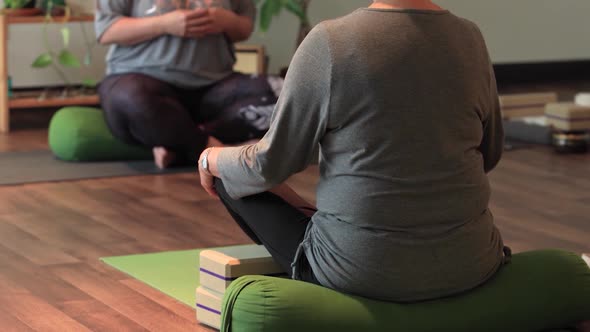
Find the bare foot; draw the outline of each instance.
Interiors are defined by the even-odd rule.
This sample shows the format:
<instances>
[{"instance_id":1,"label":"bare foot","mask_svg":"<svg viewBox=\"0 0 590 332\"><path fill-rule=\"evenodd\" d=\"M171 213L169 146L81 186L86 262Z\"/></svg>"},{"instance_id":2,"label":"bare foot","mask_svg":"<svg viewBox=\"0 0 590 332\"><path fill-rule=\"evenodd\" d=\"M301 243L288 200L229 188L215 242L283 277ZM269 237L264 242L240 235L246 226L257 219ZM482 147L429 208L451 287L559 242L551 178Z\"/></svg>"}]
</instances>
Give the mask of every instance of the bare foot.
<instances>
[{"instance_id":1,"label":"bare foot","mask_svg":"<svg viewBox=\"0 0 590 332\"><path fill-rule=\"evenodd\" d=\"M164 169L170 166L170 165L176 158L176 154L173 152L167 150L163 147L154 147L153 150L154 161L156 165L159 169Z\"/></svg>"}]
</instances>

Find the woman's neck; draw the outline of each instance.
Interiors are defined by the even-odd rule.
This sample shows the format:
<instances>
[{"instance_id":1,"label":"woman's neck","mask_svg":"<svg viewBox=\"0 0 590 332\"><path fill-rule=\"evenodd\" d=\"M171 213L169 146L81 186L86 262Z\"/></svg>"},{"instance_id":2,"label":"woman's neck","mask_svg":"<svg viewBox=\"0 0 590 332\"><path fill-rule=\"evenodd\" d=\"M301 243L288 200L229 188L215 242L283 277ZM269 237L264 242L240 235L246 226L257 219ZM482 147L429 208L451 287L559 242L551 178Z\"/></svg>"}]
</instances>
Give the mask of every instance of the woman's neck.
<instances>
[{"instance_id":1,"label":"woman's neck","mask_svg":"<svg viewBox=\"0 0 590 332\"><path fill-rule=\"evenodd\" d=\"M369 6L369 8L394 9L411 9L434 10L442 10L444 9L428 0L374 0L372 5Z\"/></svg>"}]
</instances>

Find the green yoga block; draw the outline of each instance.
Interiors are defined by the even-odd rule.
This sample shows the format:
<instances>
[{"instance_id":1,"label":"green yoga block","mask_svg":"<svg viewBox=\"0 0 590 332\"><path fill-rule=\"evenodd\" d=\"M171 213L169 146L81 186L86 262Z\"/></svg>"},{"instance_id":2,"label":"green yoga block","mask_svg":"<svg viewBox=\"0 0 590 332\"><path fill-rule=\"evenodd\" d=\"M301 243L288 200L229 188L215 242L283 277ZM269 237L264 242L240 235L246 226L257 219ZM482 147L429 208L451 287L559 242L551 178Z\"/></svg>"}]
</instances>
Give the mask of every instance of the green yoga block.
<instances>
[{"instance_id":1,"label":"green yoga block","mask_svg":"<svg viewBox=\"0 0 590 332\"><path fill-rule=\"evenodd\" d=\"M57 111L50 121L48 137L50 149L60 159L66 161L107 161L130 160L147 160L152 159L152 154L150 149L143 147L129 145L118 140L112 135L106 124L101 109L86 107L66 107Z\"/></svg>"},{"instance_id":2,"label":"green yoga block","mask_svg":"<svg viewBox=\"0 0 590 332\"><path fill-rule=\"evenodd\" d=\"M400 332L450 331L457 332L533 332L564 328L581 321L590 320L590 268L579 255L559 250L544 250L527 252L514 255L511 263L505 266L489 281L476 289L453 297L411 304L388 303L340 293L330 289L299 281L261 276L249 276L241 277L231 284L224 296L222 308L222 331L258 332L263 331L299 332L329 331Z\"/></svg>"}]
</instances>

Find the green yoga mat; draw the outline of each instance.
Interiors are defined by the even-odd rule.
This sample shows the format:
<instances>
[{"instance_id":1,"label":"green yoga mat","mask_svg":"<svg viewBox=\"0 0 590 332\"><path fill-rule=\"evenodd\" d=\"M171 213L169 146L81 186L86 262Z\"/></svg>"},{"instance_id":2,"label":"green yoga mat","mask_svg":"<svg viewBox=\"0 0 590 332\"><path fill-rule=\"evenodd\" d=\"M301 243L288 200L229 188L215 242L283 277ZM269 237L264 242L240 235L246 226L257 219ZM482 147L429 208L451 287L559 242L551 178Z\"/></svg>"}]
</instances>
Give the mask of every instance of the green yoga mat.
<instances>
[{"instance_id":1,"label":"green yoga mat","mask_svg":"<svg viewBox=\"0 0 590 332\"><path fill-rule=\"evenodd\" d=\"M195 295L195 291L199 283L199 255L201 251L206 249L194 249L196 250L175 251L100 258L103 262L139 280L173 298L194 308L196 302Z\"/></svg>"}]
</instances>

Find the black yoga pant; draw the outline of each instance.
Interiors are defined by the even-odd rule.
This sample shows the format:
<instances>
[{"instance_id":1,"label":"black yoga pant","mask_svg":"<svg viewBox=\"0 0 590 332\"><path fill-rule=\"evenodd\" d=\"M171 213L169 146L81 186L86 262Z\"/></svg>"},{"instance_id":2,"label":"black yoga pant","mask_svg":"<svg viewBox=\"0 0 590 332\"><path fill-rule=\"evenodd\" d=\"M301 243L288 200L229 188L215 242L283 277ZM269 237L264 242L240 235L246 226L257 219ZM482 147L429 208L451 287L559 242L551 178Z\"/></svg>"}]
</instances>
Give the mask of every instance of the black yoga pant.
<instances>
[{"instance_id":1,"label":"black yoga pant","mask_svg":"<svg viewBox=\"0 0 590 332\"><path fill-rule=\"evenodd\" d=\"M99 86L99 94L106 121L113 135L126 143L151 147L162 146L178 153L180 157L195 162L199 155L206 145L209 136L196 125L207 115L199 112L198 105L205 89L187 90L179 89L169 84L146 75L132 73L126 74L113 75L104 79Z\"/></svg>"},{"instance_id":2,"label":"black yoga pant","mask_svg":"<svg viewBox=\"0 0 590 332\"><path fill-rule=\"evenodd\" d=\"M286 202L278 196L269 192L265 192L235 200L228 195L221 180L216 177L215 187L222 202L230 214L241 228L255 243L264 245L274 259L282 268L285 273L292 277L292 269L291 264L294 260L297 249L303 238L310 218L298 209ZM303 281L319 284L308 263L303 252L298 262L299 275Z\"/></svg>"},{"instance_id":3,"label":"black yoga pant","mask_svg":"<svg viewBox=\"0 0 590 332\"><path fill-rule=\"evenodd\" d=\"M99 87L99 94L106 121L113 135L126 143L150 147L161 146L177 153L181 161L194 163L207 143L208 137L212 136L227 144L237 144L248 140L262 137L268 128L268 124L276 98L265 76L254 77L238 73L233 74L211 86L195 89L183 89L146 75L137 73L110 75L102 81Z\"/></svg>"}]
</instances>

